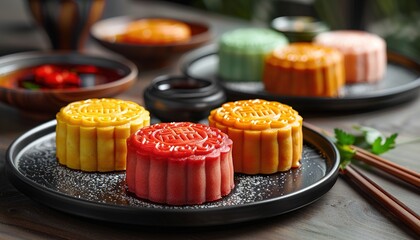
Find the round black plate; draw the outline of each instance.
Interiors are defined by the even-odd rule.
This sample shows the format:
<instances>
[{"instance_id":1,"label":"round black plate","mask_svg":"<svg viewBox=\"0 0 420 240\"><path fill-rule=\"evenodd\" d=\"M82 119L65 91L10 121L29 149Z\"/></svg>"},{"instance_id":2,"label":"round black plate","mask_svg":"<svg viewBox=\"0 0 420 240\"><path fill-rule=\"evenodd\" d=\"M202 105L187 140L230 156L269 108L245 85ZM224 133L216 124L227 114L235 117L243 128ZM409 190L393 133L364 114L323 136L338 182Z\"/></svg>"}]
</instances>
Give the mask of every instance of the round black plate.
<instances>
[{"instance_id":1,"label":"round black plate","mask_svg":"<svg viewBox=\"0 0 420 240\"><path fill-rule=\"evenodd\" d=\"M273 95L264 91L262 82L246 83L248 82L234 82L224 81L218 77L218 62L217 45L213 44L193 51L183 57L181 67L184 74L189 77L194 78L209 79L221 83L225 90L229 101L234 101L242 99L248 99L259 98L268 100L277 101L290 105L301 113L308 113L356 111L369 111L391 106L411 100L418 96L420 85L420 63L406 58L400 55L393 53L388 53L388 62L385 76L378 84L360 84L346 85L342 96L336 98L316 97L305 97Z\"/></svg>"},{"instance_id":2,"label":"round black plate","mask_svg":"<svg viewBox=\"0 0 420 240\"><path fill-rule=\"evenodd\" d=\"M7 171L8 177L14 186L31 198L50 207L72 214L89 218L117 223L156 226L208 226L235 223L279 215L306 206L323 196L335 183L338 176L339 156L334 144L321 135L304 127L304 146L302 164L300 168L285 172L268 175L235 175L235 181L236 185L231 194L218 201L200 205L186 206L174 206L162 205L140 200L127 193L125 183L125 172L101 173L89 173L72 170L58 164L55 158L55 131L56 121L54 120L36 127L24 134L13 142L7 152Z\"/></svg>"}]
</instances>

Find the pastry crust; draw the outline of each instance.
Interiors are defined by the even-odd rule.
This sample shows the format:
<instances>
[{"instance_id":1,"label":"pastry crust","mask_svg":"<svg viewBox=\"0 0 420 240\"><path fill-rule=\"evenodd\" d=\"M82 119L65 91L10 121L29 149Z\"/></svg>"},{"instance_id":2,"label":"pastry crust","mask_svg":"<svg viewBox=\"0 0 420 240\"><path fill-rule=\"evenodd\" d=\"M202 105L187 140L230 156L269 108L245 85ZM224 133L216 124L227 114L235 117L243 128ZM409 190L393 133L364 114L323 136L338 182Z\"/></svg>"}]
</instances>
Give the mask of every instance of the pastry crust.
<instances>
[{"instance_id":1,"label":"pastry crust","mask_svg":"<svg viewBox=\"0 0 420 240\"><path fill-rule=\"evenodd\" d=\"M59 163L73 169L88 171L96 171L103 172L125 170L126 166L126 155L127 153L126 140L129 136L140 128L150 124L150 117L149 112L134 102L115 99L104 99L90 99L82 101L74 102L62 108L56 116L57 123L56 130L56 155Z\"/></svg>"},{"instance_id":2,"label":"pastry crust","mask_svg":"<svg viewBox=\"0 0 420 240\"><path fill-rule=\"evenodd\" d=\"M169 19L152 18L148 19L142 19L129 23L125 32L116 36L116 41L121 42L137 44L165 44L185 42L189 41L192 35L190 27L185 23L180 21Z\"/></svg>"},{"instance_id":3,"label":"pastry crust","mask_svg":"<svg viewBox=\"0 0 420 240\"><path fill-rule=\"evenodd\" d=\"M249 174L269 174L281 171L286 171L290 169L299 167L302 154L303 143L302 126L302 117L294 110L290 106L276 102L257 99L252 100L244 100L225 103L219 108L213 110L208 118L210 126L215 127L226 133L233 140L233 159L235 172Z\"/></svg>"},{"instance_id":4,"label":"pastry crust","mask_svg":"<svg viewBox=\"0 0 420 240\"><path fill-rule=\"evenodd\" d=\"M275 48L281 46L288 44L288 41L284 35L273 30L261 28L240 28L226 33L222 35L219 41L219 49L218 54L219 60L218 69L218 73L221 78L226 81L233 81L246 82L261 81L262 79L264 63L264 59L269 52Z\"/></svg>"},{"instance_id":5,"label":"pastry crust","mask_svg":"<svg viewBox=\"0 0 420 240\"><path fill-rule=\"evenodd\" d=\"M374 34L362 31L348 30L336 31L326 32L319 35L314 39L314 43L321 45L337 49L344 55L344 59L346 72L346 83L373 83L382 79L386 71L387 58L386 51L386 42L380 37Z\"/></svg>"},{"instance_id":6,"label":"pastry crust","mask_svg":"<svg viewBox=\"0 0 420 240\"><path fill-rule=\"evenodd\" d=\"M217 200L229 194L234 186L234 175L232 157L232 142L227 135L217 129L202 124L186 122L173 122L156 124L140 129L127 140L128 149L126 179L128 190L140 198L163 204L176 205L192 205Z\"/></svg>"},{"instance_id":7,"label":"pastry crust","mask_svg":"<svg viewBox=\"0 0 420 240\"><path fill-rule=\"evenodd\" d=\"M309 43L294 43L284 47L273 50L265 60L265 65L263 81L265 90L270 93L277 95L305 96L328 97L336 97L340 95L341 89L345 83L345 72L343 58L342 54L338 51L330 48Z\"/></svg>"}]
</instances>

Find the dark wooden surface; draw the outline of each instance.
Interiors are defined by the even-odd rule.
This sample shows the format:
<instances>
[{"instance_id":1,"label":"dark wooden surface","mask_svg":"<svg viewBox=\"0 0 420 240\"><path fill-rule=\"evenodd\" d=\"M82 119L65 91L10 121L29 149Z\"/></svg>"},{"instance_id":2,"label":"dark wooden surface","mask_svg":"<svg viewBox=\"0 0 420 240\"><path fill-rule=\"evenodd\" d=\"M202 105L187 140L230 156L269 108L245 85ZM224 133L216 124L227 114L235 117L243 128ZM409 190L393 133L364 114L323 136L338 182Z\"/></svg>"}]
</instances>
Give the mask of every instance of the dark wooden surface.
<instances>
[{"instance_id":1,"label":"dark wooden surface","mask_svg":"<svg viewBox=\"0 0 420 240\"><path fill-rule=\"evenodd\" d=\"M25 115L13 108L0 103L0 239L170 239L325 239L419 239L416 235L376 203L365 196L341 177L330 191L320 199L312 204L303 208L278 217L234 225L205 228L174 228L166 229L137 226L130 227L95 221L63 213L35 202L21 193L11 185L5 175L5 158L6 150L13 140L28 130L48 120ZM420 137L420 98L409 103L368 113L357 113L337 116L304 117L306 121L330 131L334 128L350 129L354 125L363 125L375 127L387 133L399 132L398 141L404 141ZM33 24L23 1L1 1L0 6L0 51L5 52L22 49L48 49L45 37ZM216 37L225 31L248 24L239 20L207 13L181 6L155 1L110 1L112 8L108 9L105 16L155 14L203 20L211 23ZM362 171L402 201L416 212L420 213L420 194L417 190L382 172L371 169ZM153 78L162 74L179 74L179 65L175 62L172 66L157 70L141 71L137 84L118 98L134 100L142 105L143 101L141 94L144 88ZM383 156L420 173L420 142L400 146ZM105 50L93 42L89 42L87 51L112 56L112 53Z\"/></svg>"}]
</instances>

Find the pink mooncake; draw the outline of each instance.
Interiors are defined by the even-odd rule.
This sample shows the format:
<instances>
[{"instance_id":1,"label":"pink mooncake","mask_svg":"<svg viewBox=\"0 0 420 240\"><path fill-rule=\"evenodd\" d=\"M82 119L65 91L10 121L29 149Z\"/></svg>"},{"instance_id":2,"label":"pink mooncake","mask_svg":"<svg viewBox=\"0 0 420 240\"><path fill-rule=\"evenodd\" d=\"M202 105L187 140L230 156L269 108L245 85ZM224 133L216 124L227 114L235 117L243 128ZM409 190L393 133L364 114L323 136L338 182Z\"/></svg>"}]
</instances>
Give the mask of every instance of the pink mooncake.
<instances>
[{"instance_id":1,"label":"pink mooncake","mask_svg":"<svg viewBox=\"0 0 420 240\"><path fill-rule=\"evenodd\" d=\"M334 31L322 33L316 36L314 40L314 43L338 49L344 56L346 79L346 83L371 83L376 82L383 78L386 70L387 59L386 52L386 43L382 38L374 34L362 31L348 30L340 30L338 31Z\"/></svg>"}]
</instances>

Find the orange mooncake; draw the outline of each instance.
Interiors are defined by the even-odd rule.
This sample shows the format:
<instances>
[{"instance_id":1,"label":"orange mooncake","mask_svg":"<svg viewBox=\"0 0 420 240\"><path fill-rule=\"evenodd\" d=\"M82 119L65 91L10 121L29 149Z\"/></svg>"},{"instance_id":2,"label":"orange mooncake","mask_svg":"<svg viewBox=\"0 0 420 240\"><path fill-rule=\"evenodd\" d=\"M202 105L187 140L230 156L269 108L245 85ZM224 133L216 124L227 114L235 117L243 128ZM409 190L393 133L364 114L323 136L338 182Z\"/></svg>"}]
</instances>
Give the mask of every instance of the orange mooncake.
<instances>
[{"instance_id":1,"label":"orange mooncake","mask_svg":"<svg viewBox=\"0 0 420 240\"><path fill-rule=\"evenodd\" d=\"M346 83L373 83L382 79L386 71L387 58L386 49L386 43L382 38L377 35L363 31L349 30L339 30L322 33L316 36L313 43L334 48L338 50L344 55L344 59L346 72Z\"/></svg>"},{"instance_id":2,"label":"orange mooncake","mask_svg":"<svg viewBox=\"0 0 420 240\"><path fill-rule=\"evenodd\" d=\"M292 107L278 102L256 99L252 100L244 100L226 103L216 109L212 110L208 119L210 127L215 127L226 133L233 142L233 152L232 154L235 172L249 174L270 174L299 167L302 156L303 141L302 126L303 118Z\"/></svg>"},{"instance_id":3,"label":"orange mooncake","mask_svg":"<svg viewBox=\"0 0 420 240\"><path fill-rule=\"evenodd\" d=\"M148 19L142 19L129 23L125 32L116 36L116 41L121 42L139 44L164 44L184 42L189 41L191 37L191 30L189 26L185 23L177 20L167 19L153 18Z\"/></svg>"},{"instance_id":4,"label":"orange mooncake","mask_svg":"<svg viewBox=\"0 0 420 240\"><path fill-rule=\"evenodd\" d=\"M109 98L102 99L90 99L71 103L64 107L56 115L57 124L56 129L56 155L59 163L73 169L92 172L92 171L107 172L112 171L125 170L127 150L126 142L128 137L133 133L139 129L150 124L150 113L134 102Z\"/></svg>"},{"instance_id":5,"label":"orange mooncake","mask_svg":"<svg viewBox=\"0 0 420 240\"><path fill-rule=\"evenodd\" d=\"M342 88L345 83L345 72L343 56L339 51L332 48L316 45L309 43L293 43L287 46L273 50L265 60L265 64L263 80L265 90L270 93L277 95L305 96L324 97L335 97L339 96Z\"/></svg>"}]
</instances>

